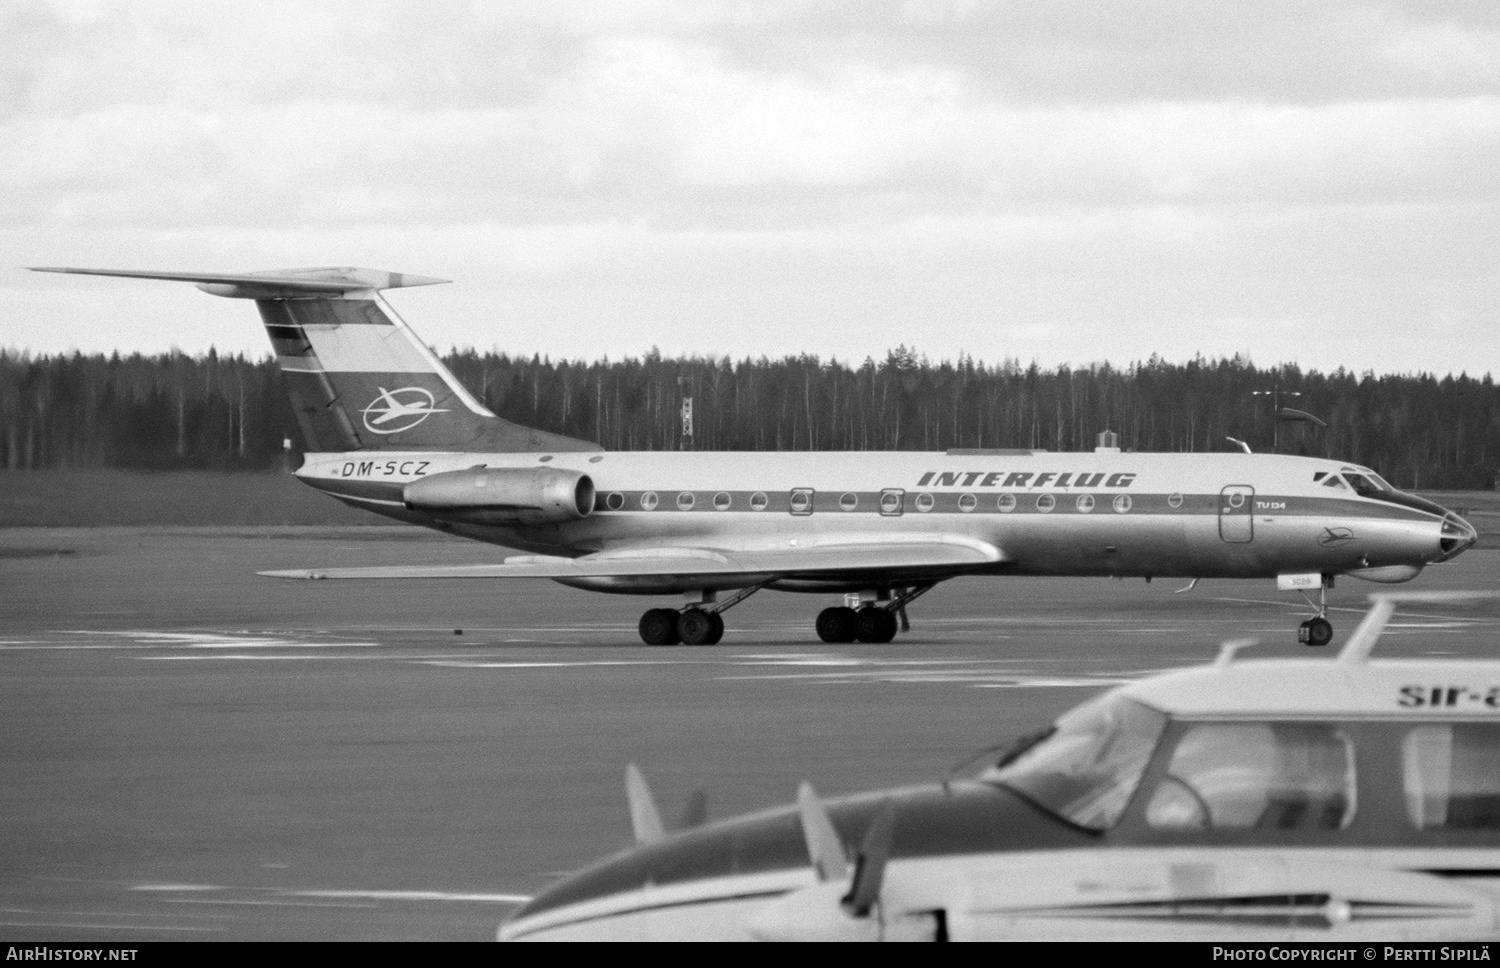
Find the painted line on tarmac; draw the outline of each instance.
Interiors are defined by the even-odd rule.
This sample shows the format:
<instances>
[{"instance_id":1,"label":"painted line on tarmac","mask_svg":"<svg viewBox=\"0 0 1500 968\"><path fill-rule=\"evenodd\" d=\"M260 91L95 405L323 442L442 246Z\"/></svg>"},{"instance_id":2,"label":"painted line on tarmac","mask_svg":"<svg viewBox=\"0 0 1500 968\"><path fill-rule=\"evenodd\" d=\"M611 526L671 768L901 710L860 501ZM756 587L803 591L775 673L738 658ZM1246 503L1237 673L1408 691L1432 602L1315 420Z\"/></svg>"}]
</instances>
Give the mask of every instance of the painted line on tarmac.
<instances>
[{"instance_id":1,"label":"painted line on tarmac","mask_svg":"<svg viewBox=\"0 0 1500 968\"><path fill-rule=\"evenodd\" d=\"M378 909L380 904L373 903L326 901L268 900L220 898L168 898L164 903L225 906L284 907Z\"/></svg>"},{"instance_id":2,"label":"painted line on tarmac","mask_svg":"<svg viewBox=\"0 0 1500 968\"><path fill-rule=\"evenodd\" d=\"M212 894L222 892L240 892L271 896L267 899L203 898L177 899L177 903L234 904L291 904L297 902L277 899L308 899L320 901L426 901L498 904L521 904L531 900L533 895L513 893L456 892L433 890L363 889L323 889L232 887L214 885L178 883L147 883L130 886L129 890L136 892L198 894ZM364 907L375 905L354 905Z\"/></svg>"},{"instance_id":3,"label":"painted line on tarmac","mask_svg":"<svg viewBox=\"0 0 1500 968\"><path fill-rule=\"evenodd\" d=\"M284 896L305 898L353 899L452 902L498 904L522 904L532 900L532 895L513 893L478 893L423 890L339 889L315 890L282 890L276 892Z\"/></svg>"},{"instance_id":4,"label":"painted line on tarmac","mask_svg":"<svg viewBox=\"0 0 1500 968\"><path fill-rule=\"evenodd\" d=\"M994 670L960 668L945 671L919 672L876 669L835 673L804 673L727 676L715 677L722 681L769 681L792 682L814 685L846 685L880 683L908 684L965 685L984 688L1051 688L1062 687L1103 688L1132 682L1151 673L1145 671L1138 676L1103 675L1074 677L1051 675L1000 674Z\"/></svg>"},{"instance_id":5,"label":"painted line on tarmac","mask_svg":"<svg viewBox=\"0 0 1500 968\"><path fill-rule=\"evenodd\" d=\"M1497 619L1492 616L1457 616L1449 614L1437 614L1411 611L1398 605L1398 613L1403 619L1410 620L1417 619L1442 622L1459 623L1468 626L1480 626L1497 623ZM1246 604L1276 605L1305 612L1308 603L1242 598L1218 597L1217 601ZM1368 614L1369 605L1354 607L1329 605L1327 611L1332 612L1342 612L1361 615ZM1387 627L1398 627L1396 622Z\"/></svg>"},{"instance_id":6,"label":"painted line on tarmac","mask_svg":"<svg viewBox=\"0 0 1500 968\"><path fill-rule=\"evenodd\" d=\"M48 651L117 650L123 648L142 648L135 646L125 646L117 644L67 644L38 642L34 644L18 644L0 643L0 651Z\"/></svg>"},{"instance_id":7,"label":"painted line on tarmac","mask_svg":"<svg viewBox=\"0 0 1500 968\"><path fill-rule=\"evenodd\" d=\"M828 668L872 670L869 675L885 669L906 670L907 674L922 675L921 669L953 667L986 667L982 674L993 675L997 670L1017 666L1016 660L977 660L961 658L899 659L870 659L838 654L796 653L780 656L759 653L721 658L685 659L590 660L498 660L476 657L406 659L412 664L457 668L490 669L548 669L649 666L686 666ZM796 674L784 676L729 676L717 677L724 679L774 678L797 678Z\"/></svg>"},{"instance_id":8,"label":"painted line on tarmac","mask_svg":"<svg viewBox=\"0 0 1500 968\"><path fill-rule=\"evenodd\" d=\"M128 639L130 644L93 645L81 646L66 642L57 643L59 647L120 648L182 648L205 649L238 648L379 648L381 643L371 641L311 640L252 633L193 632L178 633L150 630L107 631L91 630L59 630L53 634L71 636Z\"/></svg>"},{"instance_id":9,"label":"painted line on tarmac","mask_svg":"<svg viewBox=\"0 0 1500 968\"><path fill-rule=\"evenodd\" d=\"M606 666L659 666L682 665L705 665L720 664L709 660L600 660L516 662L490 661L481 659L469 660L438 660L409 660L412 664L461 668L492 668L515 669L544 668L576 668Z\"/></svg>"},{"instance_id":10,"label":"painted line on tarmac","mask_svg":"<svg viewBox=\"0 0 1500 968\"><path fill-rule=\"evenodd\" d=\"M122 931L165 931L188 932L218 932L226 929L218 926L183 926L151 924L107 924L80 922L0 920L0 927L39 927L71 929Z\"/></svg>"},{"instance_id":11,"label":"painted line on tarmac","mask_svg":"<svg viewBox=\"0 0 1500 968\"><path fill-rule=\"evenodd\" d=\"M288 661L295 662L344 661L351 657L328 655L283 655L219 653L206 655L167 655L137 656L138 661L180 662L185 661L254 661L269 662Z\"/></svg>"}]
</instances>

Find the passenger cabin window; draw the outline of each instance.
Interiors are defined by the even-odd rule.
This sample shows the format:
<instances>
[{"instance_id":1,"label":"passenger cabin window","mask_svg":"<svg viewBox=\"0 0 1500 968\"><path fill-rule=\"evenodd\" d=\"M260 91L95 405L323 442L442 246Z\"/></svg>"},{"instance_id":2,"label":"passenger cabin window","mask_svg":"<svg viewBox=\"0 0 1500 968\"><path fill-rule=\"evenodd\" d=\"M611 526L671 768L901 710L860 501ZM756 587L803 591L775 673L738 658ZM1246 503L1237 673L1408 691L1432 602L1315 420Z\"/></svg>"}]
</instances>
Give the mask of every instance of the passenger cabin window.
<instances>
[{"instance_id":1,"label":"passenger cabin window","mask_svg":"<svg viewBox=\"0 0 1500 968\"><path fill-rule=\"evenodd\" d=\"M1311 723L1206 723L1190 726L1177 743L1170 762L1146 809L1147 824L1158 829L1198 830L1219 829L1300 830L1304 831L1345 829L1351 821L1355 810L1355 778L1352 746L1346 735L1335 725Z\"/></svg>"},{"instance_id":2,"label":"passenger cabin window","mask_svg":"<svg viewBox=\"0 0 1500 968\"><path fill-rule=\"evenodd\" d=\"M1482 830L1500 830L1500 724L1482 723L1422 725L1408 733L1403 743L1403 783L1408 817L1417 829Z\"/></svg>"},{"instance_id":3,"label":"passenger cabin window","mask_svg":"<svg viewBox=\"0 0 1500 968\"><path fill-rule=\"evenodd\" d=\"M1135 792L1167 721L1163 713L1121 697L1107 697L1070 712L1058 721L1053 732L1010 762L985 774L984 779L1007 787L1043 809L1078 826L1102 832L1114 826Z\"/></svg>"}]
</instances>

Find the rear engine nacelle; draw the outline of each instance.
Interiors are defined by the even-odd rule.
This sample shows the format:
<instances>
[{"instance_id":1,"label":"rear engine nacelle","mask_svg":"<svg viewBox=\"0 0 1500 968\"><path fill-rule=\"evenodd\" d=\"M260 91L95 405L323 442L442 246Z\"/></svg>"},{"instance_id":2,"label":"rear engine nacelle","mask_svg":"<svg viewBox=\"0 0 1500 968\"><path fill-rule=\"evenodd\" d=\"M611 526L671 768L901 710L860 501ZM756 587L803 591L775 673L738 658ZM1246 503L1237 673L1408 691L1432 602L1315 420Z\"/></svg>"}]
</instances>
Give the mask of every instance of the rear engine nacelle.
<instances>
[{"instance_id":1,"label":"rear engine nacelle","mask_svg":"<svg viewBox=\"0 0 1500 968\"><path fill-rule=\"evenodd\" d=\"M592 512L595 499L595 486L588 474L559 468L477 468L439 473L408 484L403 491L403 502L408 509L428 513L443 519L465 523L495 525L555 524L582 519Z\"/></svg>"}]
</instances>

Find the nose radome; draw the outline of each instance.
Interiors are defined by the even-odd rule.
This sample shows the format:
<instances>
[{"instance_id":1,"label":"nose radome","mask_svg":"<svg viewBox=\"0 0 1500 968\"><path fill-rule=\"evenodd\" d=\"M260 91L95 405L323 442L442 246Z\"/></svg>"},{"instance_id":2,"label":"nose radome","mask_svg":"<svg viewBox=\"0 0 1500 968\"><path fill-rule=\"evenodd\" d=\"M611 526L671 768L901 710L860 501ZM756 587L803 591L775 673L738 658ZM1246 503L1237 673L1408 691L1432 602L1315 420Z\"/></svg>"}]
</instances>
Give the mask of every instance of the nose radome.
<instances>
[{"instance_id":1,"label":"nose radome","mask_svg":"<svg viewBox=\"0 0 1500 968\"><path fill-rule=\"evenodd\" d=\"M1445 561L1453 558L1475 545L1478 540L1478 533L1475 527L1454 512L1446 511L1443 521L1439 541L1439 554L1431 560L1435 562Z\"/></svg>"}]
</instances>

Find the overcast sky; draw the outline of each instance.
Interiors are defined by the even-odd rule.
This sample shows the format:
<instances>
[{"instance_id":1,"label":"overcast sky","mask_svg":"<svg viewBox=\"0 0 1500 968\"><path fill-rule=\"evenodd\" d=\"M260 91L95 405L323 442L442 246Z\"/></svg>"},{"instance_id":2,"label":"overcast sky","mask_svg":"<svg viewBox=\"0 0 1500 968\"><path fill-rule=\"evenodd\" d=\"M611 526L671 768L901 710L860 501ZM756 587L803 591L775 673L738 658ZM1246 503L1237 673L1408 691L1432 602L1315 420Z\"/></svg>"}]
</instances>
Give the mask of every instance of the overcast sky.
<instances>
[{"instance_id":1,"label":"overcast sky","mask_svg":"<svg viewBox=\"0 0 1500 968\"><path fill-rule=\"evenodd\" d=\"M430 343L588 359L646 353L775 356L805 352L857 362L903 343L934 357L1073 364L1247 354L1259 365L1500 374L1500 2L1127 2L628 0L510 2L6 2L0 3L0 345L36 351L267 351L252 307L176 284L41 276L13 267L47 265L225 271L350 264L453 279L452 285L392 293L389 299Z\"/></svg>"}]
</instances>

